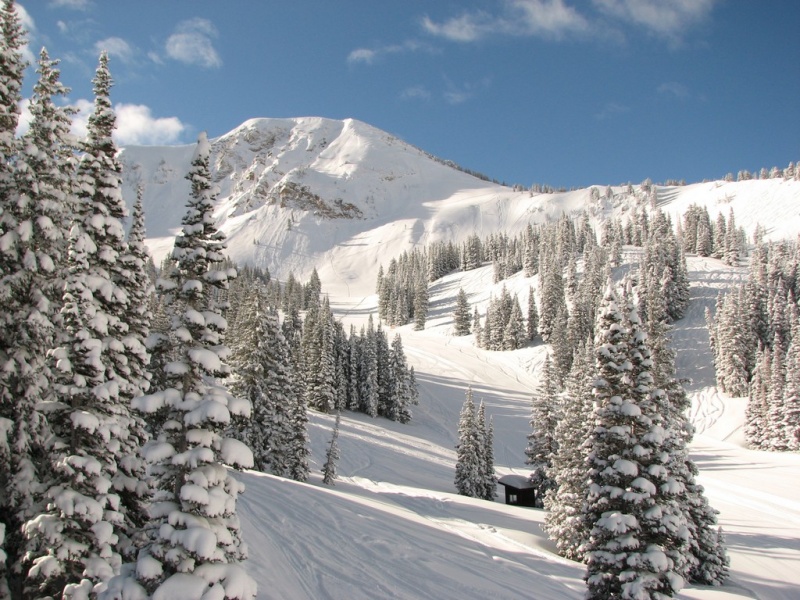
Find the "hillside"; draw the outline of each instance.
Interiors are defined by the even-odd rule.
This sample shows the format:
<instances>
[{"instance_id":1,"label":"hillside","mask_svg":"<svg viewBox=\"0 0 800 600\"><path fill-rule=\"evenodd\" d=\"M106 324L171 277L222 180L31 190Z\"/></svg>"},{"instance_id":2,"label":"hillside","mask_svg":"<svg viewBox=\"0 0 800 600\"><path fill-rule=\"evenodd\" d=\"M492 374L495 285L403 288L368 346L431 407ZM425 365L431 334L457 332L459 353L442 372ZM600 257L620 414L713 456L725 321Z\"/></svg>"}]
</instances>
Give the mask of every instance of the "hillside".
<instances>
[{"instance_id":1,"label":"hillside","mask_svg":"<svg viewBox=\"0 0 800 600\"><path fill-rule=\"evenodd\" d=\"M259 583L259 599L363 598L582 598L584 567L558 557L540 527L544 512L458 497L453 486L457 421L468 384L485 403L495 426L495 460L498 473L526 473L524 456L531 397L548 347L540 343L514 352L490 352L474 347L471 336L452 338L452 314L458 289L464 287L471 304L484 311L491 294L500 290L489 266L464 273L453 273L430 285L430 317L423 332L397 327L420 386L420 404L408 426L352 413L342 415L340 479L334 488L323 487L319 475L334 419L329 415L311 414L312 478L307 485L255 473L239 474L248 487L239 505L250 556L247 567ZM217 213L232 259L265 267L282 280L291 271L303 278L316 266L335 312L347 323L361 324L377 313L374 286L378 265L419 244L502 230L512 233L565 212L588 210L595 225L631 210L639 200L616 186L611 198L593 202L590 190L532 196L480 180L433 160L427 154L360 122L311 119L255 119L213 142L214 167L220 191ZM719 292L739 285L746 273L745 267L729 267L712 258L689 257L692 303L673 331L680 377L688 377L698 435L692 448L710 499L727 534L732 561L731 580L721 588L688 588L678 597L707 600L742 598L789 600L800 595L800 500L800 455L757 452L740 447L744 399L729 399L716 390L703 312ZM707 207L712 217L733 207L737 223L750 232L758 222L773 240L796 236L800 230L800 182L775 179L732 183L718 182L658 188L657 205L676 217L694 202ZM132 201L136 184L143 183L151 250L158 259L168 252L183 213L189 185L183 180L193 149L187 146L171 148L126 148L121 156L126 170L125 197ZM503 283L524 302L535 279L517 274ZM636 261L638 250L626 247L625 261Z\"/></svg>"},{"instance_id":2,"label":"hillside","mask_svg":"<svg viewBox=\"0 0 800 600\"><path fill-rule=\"evenodd\" d=\"M229 254L236 262L260 265L282 280L291 272L304 279L316 266L329 294L358 297L372 292L379 265L416 246L440 240L461 241L473 233L482 235L501 230L513 234L534 223L588 209L596 226L607 216L624 214L638 202L624 187L613 187L613 198L605 199L606 184L598 183L603 199L592 202L590 188L564 193L533 195L484 181L446 165L389 134L355 120L338 121L319 118L255 119L212 141L212 170L219 192L217 219L228 238ZM771 238L794 237L800 229L800 211L791 204L800 195L800 182L772 179L727 183L719 181L676 187L658 187L658 205L672 215L682 214L692 202L707 206L713 220L718 212L736 211L737 223L751 232L757 222L765 226ZM142 185L149 247L158 263L171 249L174 234L179 226L189 189L185 179L194 146L170 147L129 147L122 150L125 198L132 206L138 185Z\"/></svg>"}]
</instances>

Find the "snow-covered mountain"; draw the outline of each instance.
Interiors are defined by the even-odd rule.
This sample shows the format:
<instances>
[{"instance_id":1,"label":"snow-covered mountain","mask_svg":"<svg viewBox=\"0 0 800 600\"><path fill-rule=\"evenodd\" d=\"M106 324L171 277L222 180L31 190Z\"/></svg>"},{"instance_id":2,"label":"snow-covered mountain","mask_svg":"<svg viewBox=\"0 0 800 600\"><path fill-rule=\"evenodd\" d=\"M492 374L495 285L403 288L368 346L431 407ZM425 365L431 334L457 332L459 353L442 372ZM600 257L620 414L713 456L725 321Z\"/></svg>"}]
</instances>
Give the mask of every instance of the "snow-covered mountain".
<instances>
[{"instance_id":1,"label":"snow-covered mountain","mask_svg":"<svg viewBox=\"0 0 800 600\"><path fill-rule=\"evenodd\" d=\"M352 119L341 121L314 117L285 119L253 119L212 142L212 169L219 191L217 214L221 229L228 235L229 253L236 262L258 264L282 280L291 272L304 279L315 266L330 293L362 296L373 288L378 266L414 246L440 240L460 241L474 233L482 235L501 230L514 234L531 222L539 222L587 208L597 223L606 216L630 210L635 202L624 187L613 187L614 197L605 198L606 184L599 185L602 199L593 201L590 188L564 193L531 195L473 177L378 129ZM149 245L157 262L170 251L190 190L185 178L195 146L170 147L126 147L122 152L126 198L132 205L138 185L142 185ZM750 230L758 221L768 227L770 236L782 237L800 232L800 211L778 209L797 196L799 182L774 179L727 183L719 181L678 187L658 187L658 203L664 210L677 215L693 202L708 206L712 216L733 206L739 224Z\"/></svg>"},{"instance_id":2,"label":"snow-covered mountain","mask_svg":"<svg viewBox=\"0 0 800 600\"><path fill-rule=\"evenodd\" d=\"M491 266L451 274L430 285L430 315L424 331L397 327L419 384L420 402L408 426L347 412L341 422L339 478L334 488L322 487L320 474L334 416L311 413L312 478L305 484L256 473L238 474L248 487L238 506L250 551L247 570L258 580L260 599L444 598L449 599L537 597L543 600L584 597L583 566L559 557L541 529L544 512L456 496L453 481L457 421L468 384L493 418L495 462L498 473L526 473L524 450L529 429L530 403L548 347L541 343L511 352L491 352L474 347L472 336L452 337L452 313L460 287L481 313L504 284L523 301L536 280L519 273L495 285ZM590 189L554 194L519 192L472 177L385 133L354 120L297 119L256 119L213 141L212 167L220 190L217 214L233 259L266 267L280 279L292 271L303 279L316 266L335 313L346 323L359 326L378 311L374 287L378 265L418 245L503 230L511 233L566 212L587 210L596 226L610 215L624 215L640 202L640 188L614 187L609 198L601 181L597 200ZM689 379L697 436L691 450L712 505L719 509L732 560L730 582L721 588L688 587L678 598L699 600L764 599L788 600L800 597L800 501L800 455L750 451L739 445L745 399L728 398L717 390L703 312L721 291L736 288L746 276L746 267L729 267L714 258L688 257L692 297L685 317L675 324L678 375ZM656 204L675 218L693 203L707 207L712 218L733 208L737 224L750 232L760 223L771 239L794 238L800 233L800 181L771 179L657 188ZM190 193L185 179L194 147L126 147L121 156L125 171L125 196L132 204L137 184L143 184L150 247L158 260L170 250ZM636 260L637 249L626 248L625 261Z\"/></svg>"}]
</instances>

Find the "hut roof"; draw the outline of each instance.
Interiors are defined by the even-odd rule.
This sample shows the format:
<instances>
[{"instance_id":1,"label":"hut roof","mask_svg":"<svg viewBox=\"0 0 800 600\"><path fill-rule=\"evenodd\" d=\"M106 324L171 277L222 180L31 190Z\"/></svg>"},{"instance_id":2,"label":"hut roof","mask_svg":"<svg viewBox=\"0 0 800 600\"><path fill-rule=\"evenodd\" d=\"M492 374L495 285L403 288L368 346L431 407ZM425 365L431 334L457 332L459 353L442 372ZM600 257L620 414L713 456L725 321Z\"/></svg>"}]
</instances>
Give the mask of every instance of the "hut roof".
<instances>
[{"instance_id":1,"label":"hut roof","mask_svg":"<svg viewBox=\"0 0 800 600\"><path fill-rule=\"evenodd\" d=\"M498 483L505 486L515 488L521 490L534 488L535 486L530 480L529 476L516 474L508 474L499 478Z\"/></svg>"}]
</instances>

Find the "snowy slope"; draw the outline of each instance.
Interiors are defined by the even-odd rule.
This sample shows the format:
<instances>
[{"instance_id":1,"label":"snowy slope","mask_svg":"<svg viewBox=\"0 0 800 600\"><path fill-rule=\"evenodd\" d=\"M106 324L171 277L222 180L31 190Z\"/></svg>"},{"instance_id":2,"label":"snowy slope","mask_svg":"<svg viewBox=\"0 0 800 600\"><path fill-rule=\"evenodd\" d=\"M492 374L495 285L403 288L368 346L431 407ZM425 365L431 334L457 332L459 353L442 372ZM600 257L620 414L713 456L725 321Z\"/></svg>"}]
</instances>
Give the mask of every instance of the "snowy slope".
<instances>
[{"instance_id":1,"label":"snowy slope","mask_svg":"<svg viewBox=\"0 0 800 600\"><path fill-rule=\"evenodd\" d=\"M238 262L257 264L283 280L292 272L304 280L316 266L329 294L359 297L371 292L379 265L416 246L439 240L461 241L473 233L484 235L501 229L514 234L529 224L588 209L595 223L612 214L621 216L637 203L620 187L613 187L614 198L591 202L590 188L559 194L530 194L483 181L432 159L426 153L362 122L311 117L289 119L253 119L212 142L212 171L220 192L217 211L220 227L228 236L230 256ZM766 225L771 238L793 237L800 229L800 182L778 180L714 182L678 187L659 187L657 202L669 214L680 215L692 202L707 206L712 217L733 207L738 224L751 231L757 222ZM174 234L179 228L189 190L185 177L193 151L192 147L127 147L120 153L124 171L124 196L132 206L137 186L142 184L149 247L158 263L171 250Z\"/></svg>"},{"instance_id":2,"label":"snowy slope","mask_svg":"<svg viewBox=\"0 0 800 600\"><path fill-rule=\"evenodd\" d=\"M525 473L524 456L531 399L547 347L541 344L511 352L489 352L474 347L471 337L453 338L451 315L460 286L481 311L503 284L493 284L491 266L450 275L431 285L431 313L425 331L397 328L420 385L420 404L408 426L349 413L342 416L338 483L333 489L321 485L319 475L304 485L255 473L240 473L248 488L239 505L251 557L246 566L259 582L259 599L436 598L582 598L582 566L556 556L540 527L544 512L463 498L453 493L457 417L469 384L494 420L497 472ZM233 259L266 267L281 280L291 271L304 279L316 266L336 314L347 323L362 324L376 309L374 286L378 265L417 245L503 230L513 233L532 223L586 208L597 226L610 215L624 215L637 202L616 186L613 197L592 203L590 190L533 196L480 180L431 159L427 154L363 123L312 118L252 120L213 142L213 167L220 192L217 214ZM673 332L680 376L689 378L697 436L693 450L712 504L721 511L720 520L730 540L732 579L724 588L689 588L679 597L708 600L751 598L783 600L800 598L800 455L775 455L741 448L744 399L729 399L716 390L703 313L720 292L740 284L747 271L709 258L689 257L692 304ZM800 234L800 181L767 180L731 183L717 182L658 188L657 204L675 218L694 202L707 207L712 217L733 207L737 222L750 232L760 222L774 240ZM159 260L170 250L188 196L187 170L194 147L128 147L122 152L126 199L133 203L136 184L143 184L150 248ZM311 414L312 468L320 470L333 424L332 416ZM503 283L525 303L529 287L538 283L518 274ZM634 261L636 250L626 249L626 258Z\"/></svg>"},{"instance_id":3,"label":"snowy slope","mask_svg":"<svg viewBox=\"0 0 800 600\"><path fill-rule=\"evenodd\" d=\"M358 598L460 599L533 597L546 600L583 598L583 566L558 557L540 528L545 512L470 499L455 495L453 480L457 421L467 385L472 385L477 400L484 400L495 425L495 456L498 473L526 473L523 451L529 427L530 397L548 346L541 344L511 352L490 352L473 347L472 336L450 337L456 290L461 286L479 307L503 284L493 284L491 266L469 272L451 274L431 286L431 304L440 308L425 330L417 333L409 326L399 327L408 358L418 374L421 397L408 426L349 412L343 416L340 432L340 479L334 488L324 487L318 474L306 485L257 474L242 474L249 491L239 500L251 553L248 569L259 579L262 599ZM682 364L681 375L700 378L694 388L695 413L704 417L705 428L693 444L693 456L701 469L701 480L726 532L732 561L732 579L722 588L689 587L678 597L705 600L757 598L780 600L797 599L800 589L800 499L800 456L750 451L721 439L741 426L740 401L725 398L706 385L703 364ZM693 302L701 302L710 272L714 273L715 290L737 285L742 271L694 259L690 261ZM684 350L705 344L702 311L692 310L676 327L676 343ZM333 416L313 414L311 430L315 473L319 473L333 424ZM347 322L360 323L376 308L374 295L357 301L347 298L334 299L334 307ZM517 275L504 282L512 293L524 294L534 281ZM701 351L693 359L708 362Z\"/></svg>"}]
</instances>

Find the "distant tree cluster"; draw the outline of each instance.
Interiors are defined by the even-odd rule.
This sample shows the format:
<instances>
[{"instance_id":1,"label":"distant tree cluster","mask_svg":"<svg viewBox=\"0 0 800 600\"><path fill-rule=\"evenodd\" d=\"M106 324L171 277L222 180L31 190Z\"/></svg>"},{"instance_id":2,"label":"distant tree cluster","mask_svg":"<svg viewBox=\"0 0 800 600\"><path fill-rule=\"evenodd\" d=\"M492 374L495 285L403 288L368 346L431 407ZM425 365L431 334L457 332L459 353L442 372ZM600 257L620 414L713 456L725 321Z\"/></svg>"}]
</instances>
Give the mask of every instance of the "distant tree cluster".
<instances>
[{"instance_id":1,"label":"distant tree cluster","mask_svg":"<svg viewBox=\"0 0 800 600\"><path fill-rule=\"evenodd\" d=\"M723 213L719 213L714 223L712 224L707 208L693 205L683 215L682 227L678 232L683 241L684 251L700 256L717 258L732 266L738 265L739 261L747 255L747 236L743 229L736 227L733 209L731 207L727 221Z\"/></svg>"},{"instance_id":2,"label":"distant tree cluster","mask_svg":"<svg viewBox=\"0 0 800 600\"><path fill-rule=\"evenodd\" d=\"M794 180L800 180L800 170L794 162L790 162L787 167L782 169L776 166L769 169L763 167L759 170L751 172L747 170L742 170L738 171L736 177L731 173L726 174L724 180L730 182L735 180L738 181L775 179Z\"/></svg>"},{"instance_id":3,"label":"distant tree cluster","mask_svg":"<svg viewBox=\"0 0 800 600\"><path fill-rule=\"evenodd\" d=\"M410 253L405 253L398 259L391 260L385 273L381 264L376 283L376 291L378 295L378 313L383 322L391 326L398 326L413 322L416 330L424 329L428 311L428 287L429 275L428 252L416 249Z\"/></svg>"},{"instance_id":4,"label":"distant tree cluster","mask_svg":"<svg viewBox=\"0 0 800 600\"><path fill-rule=\"evenodd\" d=\"M307 314L300 343L305 396L309 407L322 412L334 412L346 410L361 412L373 417L379 416L404 423L411 421L411 407L419 402L414 370L407 363L400 336L396 334L391 343L379 323L376 329L371 316L367 325L358 332L352 326L348 337L339 321L334 319L326 296L318 309L312 308Z\"/></svg>"},{"instance_id":5,"label":"distant tree cluster","mask_svg":"<svg viewBox=\"0 0 800 600\"><path fill-rule=\"evenodd\" d=\"M800 297L800 250L797 242L764 243L759 240L751 257L748 281L736 291L719 297L713 317L708 310L706 316L708 322L718 387L732 396L749 396L745 427L747 441L753 448L781 451L800 449L800 336L800 313L797 302Z\"/></svg>"},{"instance_id":6,"label":"distant tree cluster","mask_svg":"<svg viewBox=\"0 0 800 600\"><path fill-rule=\"evenodd\" d=\"M459 494L492 501L495 497L497 480L494 470L493 445L493 427L491 419L487 422L483 401L476 412L472 389L468 388L462 409L458 426L459 441L456 447L457 455L455 471L455 485Z\"/></svg>"},{"instance_id":7,"label":"distant tree cluster","mask_svg":"<svg viewBox=\"0 0 800 600\"><path fill-rule=\"evenodd\" d=\"M491 350L514 350L524 346L527 341L525 323L517 296L512 296L504 285L499 297L490 299L483 325L478 321L475 328L476 343L479 347Z\"/></svg>"}]
</instances>

